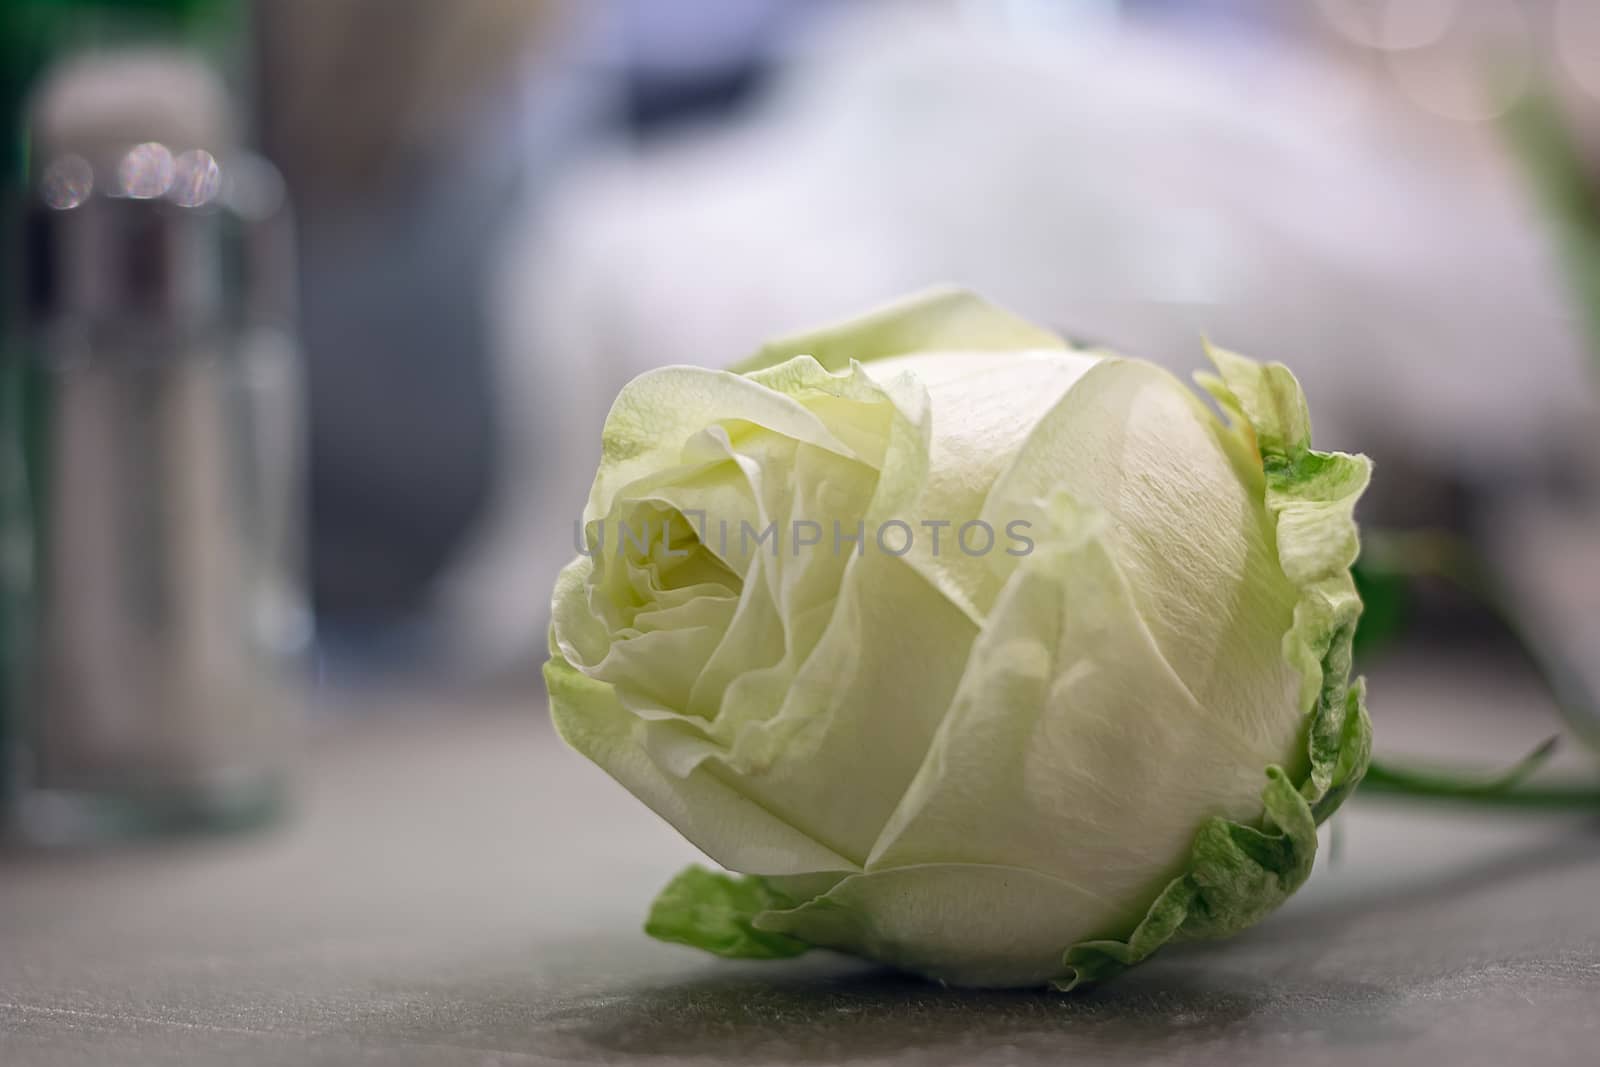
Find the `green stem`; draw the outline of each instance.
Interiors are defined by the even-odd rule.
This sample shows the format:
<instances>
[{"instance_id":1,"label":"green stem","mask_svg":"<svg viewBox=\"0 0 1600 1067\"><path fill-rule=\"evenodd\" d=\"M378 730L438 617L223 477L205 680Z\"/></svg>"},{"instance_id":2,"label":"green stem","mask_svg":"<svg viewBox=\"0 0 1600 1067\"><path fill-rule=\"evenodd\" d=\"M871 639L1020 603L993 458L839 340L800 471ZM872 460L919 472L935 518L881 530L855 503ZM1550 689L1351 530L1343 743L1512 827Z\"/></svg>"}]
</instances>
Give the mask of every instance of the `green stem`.
<instances>
[{"instance_id":1,"label":"green stem","mask_svg":"<svg viewBox=\"0 0 1600 1067\"><path fill-rule=\"evenodd\" d=\"M1502 623L1537 673L1570 730L1594 752L1600 755L1600 710L1581 675L1560 656L1536 639L1491 569L1466 541L1450 533L1437 531L1368 531L1364 537L1362 565L1374 572L1406 577L1433 576L1448 582L1475 599ZM1459 801L1506 808L1535 809L1600 809L1600 783L1573 782L1524 785L1525 780L1549 759L1559 739L1552 736L1507 771L1490 778L1475 778L1453 771L1404 768L1374 759L1362 783L1362 792Z\"/></svg>"},{"instance_id":2,"label":"green stem","mask_svg":"<svg viewBox=\"0 0 1600 1067\"><path fill-rule=\"evenodd\" d=\"M1362 795L1398 795L1473 803L1479 805L1515 809L1569 810L1600 809L1600 786L1580 783L1552 783L1505 790L1486 789L1484 783L1464 780L1449 772L1436 772L1398 768L1374 761L1359 788Z\"/></svg>"},{"instance_id":3,"label":"green stem","mask_svg":"<svg viewBox=\"0 0 1600 1067\"><path fill-rule=\"evenodd\" d=\"M1464 539L1444 531L1402 531L1364 530L1361 565L1374 572L1406 577L1434 576L1457 587L1484 607L1503 626L1535 670L1557 710L1577 738L1600 755L1600 708L1581 674L1546 642L1538 640L1485 560Z\"/></svg>"}]
</instances>

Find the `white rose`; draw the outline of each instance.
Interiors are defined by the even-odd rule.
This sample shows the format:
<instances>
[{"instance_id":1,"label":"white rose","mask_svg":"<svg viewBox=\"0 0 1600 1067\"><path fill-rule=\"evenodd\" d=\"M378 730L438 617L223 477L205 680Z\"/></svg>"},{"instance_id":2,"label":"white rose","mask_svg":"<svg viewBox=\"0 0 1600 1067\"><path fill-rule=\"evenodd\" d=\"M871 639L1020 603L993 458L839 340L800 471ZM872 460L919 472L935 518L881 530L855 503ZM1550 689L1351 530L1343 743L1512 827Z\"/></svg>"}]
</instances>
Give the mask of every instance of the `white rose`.
<instances>
[{"instance_id":1,"label":"white rose","mask_svg":"<svg viewBox=\"0 0 1600 1067\"><path fill-rule=\"evenodd\" d=\"M623 389L605 425L601 465L583 518L584 549L557 580L547 681L558 731L715 860L744 879L691 867L662 892L646 928L654 935L734 956L784 956L823 945L959 985L1072 985L1116 972L1170 939L1226 935L1262 917L1305 880L1315 851L1315 827L1361 779L1371 742L1359 684L1348 685L1350 640L1361 608L1348 572L1359 547L1351 510L1369 475L1365 458L1310 451L1305 401L1288 370L1213 350L1220 377L1204 380L1229 421L1163 370L1144 362L1082 351L963 292L934 292L831 329L770 345L735 373L675 366L645 374Z\"/></svg>"}]
</instances>

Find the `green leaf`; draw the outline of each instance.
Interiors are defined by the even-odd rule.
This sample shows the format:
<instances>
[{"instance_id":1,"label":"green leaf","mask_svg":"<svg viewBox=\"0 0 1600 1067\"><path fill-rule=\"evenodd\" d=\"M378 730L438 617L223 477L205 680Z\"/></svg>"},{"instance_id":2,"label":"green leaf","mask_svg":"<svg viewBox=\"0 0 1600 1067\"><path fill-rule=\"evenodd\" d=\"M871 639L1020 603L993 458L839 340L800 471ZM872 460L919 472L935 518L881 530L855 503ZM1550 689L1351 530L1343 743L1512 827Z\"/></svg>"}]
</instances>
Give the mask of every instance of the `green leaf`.
<instances>
[{"instance_id":1,"label":"green leaf","mask_svg":"<svg viewBox=\"0 0 1600 1067\"><path fill-rule=\"evenodd\" d=\"M1260 920L1293 893L1311 873L1317 845L1316 829L1359 784L1371 760L1371 729L1361 681L1350 684L1351 646L1362 607L1349 570L1360 547L1352 509L1371 472L1365 457L1311 451L1307 406L1292 373L1280 365L1264 365L1207 346L1221 377L1202 375L1199 380L1235 420L1235 430L1255 441L1266 477L1266 504L1277 520L1278 551L1286 572L1302 589L1294 624L1284 641L1284 656L1299 668L1312 701L1307 733L1309 771L1297 787L1279 767L1269 767L1259 828L1218 818L1207 821L1195 838L1188 869L1168 885L1127 939L1080 942L1066 952L1067 973L1053 984L1064 991L1110 977L1144 959L1167 942L1226 937Z\"/></svg>"},{"instance_id":2,"label":"green leaf","mask_svg":"<svg viewBox=\"0 0 1600 1067\"><path fill-rule=\"evenodd\" d=\"M794 903L759 877L739 877L711 871L696 864L683 870L656 897L645 925L645 932L658 940L688 945L723 957L755 959L790 958L807 952L811 946L782 934L762 931L750 925L753 917L763 911L790 907Z\"/></svg>"}]
</instances>

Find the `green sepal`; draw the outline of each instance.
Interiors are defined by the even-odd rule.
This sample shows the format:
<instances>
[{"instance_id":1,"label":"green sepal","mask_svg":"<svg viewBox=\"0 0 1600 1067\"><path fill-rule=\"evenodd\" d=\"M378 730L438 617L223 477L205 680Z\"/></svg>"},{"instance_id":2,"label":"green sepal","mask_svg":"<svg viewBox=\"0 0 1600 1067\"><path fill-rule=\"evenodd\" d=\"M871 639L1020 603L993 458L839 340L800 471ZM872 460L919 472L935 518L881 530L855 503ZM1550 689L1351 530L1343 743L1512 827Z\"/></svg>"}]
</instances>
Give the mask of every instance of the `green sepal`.
<instances>
[{"instance_id":1,"label":"green sepal","mask_svg":"<svg viewBox=\"0 0 1600 1067\"><path fill-rule=\"evenodd\" d=\"M1197 833L1185 871L1168 883L1128 938L1081 942L1064 953L1065 973L1052 984L1063 991L1108 978L1139 962L1167 943L1227 937L1261 920L1305 883L1315 860L1318 827L1359 784L1371 760L1372 738L1363 682L1349 683L1353 641L1362 607L1349 570L1360 547L1352 510L1368 479L1371 467L1365 457L1311 451L1309 417L1304 397L1292 374L1280 364L1265 365L1207 346L1221 376L1198 376L1261 459L1267 509L1275 518L1280 562L1301 591L1292 626L1284 641L1284 657L1299 669L1311 704L1307 727L1308 770L1297 786L1280 766L1268 767L1260 826L1248 826L1220 818L1210 819Z\"/></svg>"},{"instance_id":2,"label":"green sepal","mask_svg":"<svg viewBox=\"0 0 1600 1067\"><path fill-rule=\"evenodd\" d=\"M756 929L750 922L756 914L767 910L793 907L795 903L760 877L728 875L693 864L674 877L654 900L644 928L648 935L659 940L683 944L729 958L760 959L790 958L807 952L811 946L785 935Z\"/></svg>"}]
</instances>

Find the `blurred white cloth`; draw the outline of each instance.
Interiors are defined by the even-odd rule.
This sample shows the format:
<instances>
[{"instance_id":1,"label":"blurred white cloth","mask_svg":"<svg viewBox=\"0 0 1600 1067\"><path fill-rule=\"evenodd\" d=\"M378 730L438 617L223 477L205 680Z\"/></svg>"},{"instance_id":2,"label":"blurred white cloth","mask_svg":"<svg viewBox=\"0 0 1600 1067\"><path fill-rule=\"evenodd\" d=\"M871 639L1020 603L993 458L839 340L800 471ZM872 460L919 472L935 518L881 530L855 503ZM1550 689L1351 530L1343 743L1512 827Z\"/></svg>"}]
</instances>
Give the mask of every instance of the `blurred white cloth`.
<instances>
[{"instance_id":1,"label":"blurred white cloth","mask_svg":"<svg viewBox=\"0 0 1600 1067\"><path fill-rule=\"evenodd\" d=\"M493 305L509 453L499 512L448 593L462 647L487 664L538 655L553 573L574 552L572 527L594 469L602 414L622 382L653 365L728 365L769 337L846 315L906 291L943 281L962 284L1071 336L1157 360L1185 374L1202 363L1199 337L1295 368L1312 399L1322 444L1404 456L1410 464L1518 471L1539 463L1552 432L1597 416L1576 322L1539 220L1493 130L1446 124L1406 110L1352 73L1305 56L1241 51L1123 29L1086 38L996 31L950 17L861 10L795 58L776 92L742 120L643 151L618 150L575 169L555 195L514 225Z\"/></svg>"}]
</instances>

